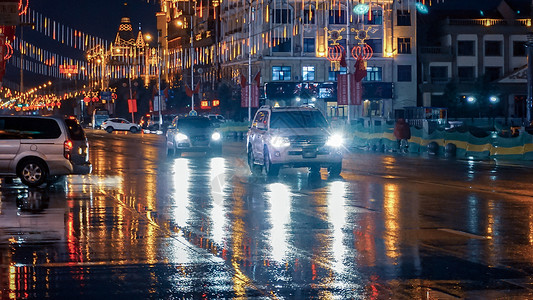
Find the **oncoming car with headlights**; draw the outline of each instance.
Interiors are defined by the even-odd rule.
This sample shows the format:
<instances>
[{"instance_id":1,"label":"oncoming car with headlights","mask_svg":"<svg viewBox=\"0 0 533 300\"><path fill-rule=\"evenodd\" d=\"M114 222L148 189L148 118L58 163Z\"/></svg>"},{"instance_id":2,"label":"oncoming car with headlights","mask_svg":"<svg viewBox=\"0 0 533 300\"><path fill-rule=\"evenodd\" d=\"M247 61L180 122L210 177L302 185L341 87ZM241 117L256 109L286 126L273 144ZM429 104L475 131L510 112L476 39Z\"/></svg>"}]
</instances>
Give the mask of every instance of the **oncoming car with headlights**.
<instances>
[{"instance_id":1,"label":"oncoming car with headlights","mask_svg":"<svg viewBox=\"0 0 533 300\"><path fill-rule=\"evenodd\" d=\"M219 155L222 151L222 135L217 131L217 127L206 117L198 116L188 116L186 117L175 117L173 120L166 133L166 142L168 155L180 156L184 152L203 152L210 154Z\"/></svg>"},{"instance_id":2,"label":"oncoming car with headlights","mask_svg":"<svg viewBox=\"0 0 533 300\"><path fill-rule=\"evenodd\" d=\"M318 109L310 107L277 107L263 106L257 112L247 135L247 151L249 167L253 173L259 173L262 168L268 176L277 176L281 167L308 167L313 172L319 171L321 167L327 168L330 176L338 176L342 169L342 163L344 148L344 139L341 133L332 131L324 116Z\"/></svg>"}]
</instances>

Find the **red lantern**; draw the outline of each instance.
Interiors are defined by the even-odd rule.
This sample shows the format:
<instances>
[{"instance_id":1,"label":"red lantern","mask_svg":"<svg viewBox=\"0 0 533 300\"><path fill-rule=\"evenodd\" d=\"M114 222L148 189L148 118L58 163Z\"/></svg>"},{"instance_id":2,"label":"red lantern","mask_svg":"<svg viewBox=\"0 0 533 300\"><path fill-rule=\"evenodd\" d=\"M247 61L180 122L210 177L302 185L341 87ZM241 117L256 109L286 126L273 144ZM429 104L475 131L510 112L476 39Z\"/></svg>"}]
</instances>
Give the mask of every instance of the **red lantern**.
<instances>
[{"instance_id":1,"label":"red lantern","mask_svg":"<svg viewBox=\"0 0 533 300\"><path fill-rule=\"evenodd\" d=\"M373 55L373 49L367 44L363 44L365 45L360 45L353 47L351 52L353 57L356 59L361 56L361 57L363 60L367 60L371 58Z\"/></svg>"},{"instance_id":2,"label":"red lantern","mask_svg":"<svg viewBox=\"0 0 533 300\"><path fill-rule=\"evenodd\" d=\"M83 101L87 104L91 101L91 98L89 97L84 97Z\"/></svg>"},{"instance_id":3,"label":"red lantern","mask_svg":"<svg viewBox=\"0 0 533 300\"><path fill-rule=\"evenodd\" d=\"M328 52L327 59L332 62L340 61L342 57L342 54L344 50L344 48L342 45L338 44L327 47L329 48L328 49Z\"/></svg>"},{"instance_id":4,"label":"red lantern","mask_svg":"<svg viewBox=\"0 0 533 300\"><path fill-rule=\"evenodd\" d=\"M95 102L99 101L99 98L98 97L94 97L93 96L92 101Z\"/></svg>"}]
</instances>

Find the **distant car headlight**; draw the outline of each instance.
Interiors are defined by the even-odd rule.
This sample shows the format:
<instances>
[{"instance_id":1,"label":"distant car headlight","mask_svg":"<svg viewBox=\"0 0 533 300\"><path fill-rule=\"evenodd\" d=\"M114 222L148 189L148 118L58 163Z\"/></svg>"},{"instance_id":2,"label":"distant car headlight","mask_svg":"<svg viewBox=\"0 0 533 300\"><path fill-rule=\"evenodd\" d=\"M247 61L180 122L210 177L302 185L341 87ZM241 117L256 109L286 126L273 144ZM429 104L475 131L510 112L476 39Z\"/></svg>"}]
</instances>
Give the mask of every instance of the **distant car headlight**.
<instances>
[{"instance_id":1,"label":"distant car headlight","mask_svg":"<svg viewBox=\"0 0 533 300\"><path fill-rule=\"evenodd\" d=\"M221 134L218 132L214 132L211 137L211 139L215 141L219 141L221 138Z\"/></svg>"},{"instance_id":2,"label":"distant car headlight","mask_svg":"<svg viewBox=\"0 0 533 300\"><path fill-rule=\"evenodd\" d=\"M178 142L182 142L188 139L188 136L182 133L177 133L176 137L175 135L175 140Z\"/></svg>"},{"instance_id":3,"label":"distant car headlight","mask_svg":"<svg viewBox=\"0 0 533 300\"><path fill-rule=\"evenodd\" d=\"M338 133L334 133L336 134L331 135L327 141L326 144L328 146L337 148L343 146L344 142L344 139L342 135Z\"/></svg>"},{"instance_id":4,"label":"distant car headlight","mask_svg":"<svg viewBox=\"0 0 533 300\"><path fill-rule=\"evenodd\" d=\"M273 136L271 139L271 145L277 148L290 146L290 141L287 137Z\"/></svg>"}]
</instances>

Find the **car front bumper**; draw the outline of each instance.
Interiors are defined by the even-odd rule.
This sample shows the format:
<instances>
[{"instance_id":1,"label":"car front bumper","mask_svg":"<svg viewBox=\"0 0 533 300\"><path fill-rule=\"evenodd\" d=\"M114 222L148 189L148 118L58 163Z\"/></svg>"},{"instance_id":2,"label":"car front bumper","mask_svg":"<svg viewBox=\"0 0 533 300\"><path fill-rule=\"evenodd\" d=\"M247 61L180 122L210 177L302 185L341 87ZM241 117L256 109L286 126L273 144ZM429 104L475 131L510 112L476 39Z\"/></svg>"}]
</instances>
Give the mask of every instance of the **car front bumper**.
<instances>
[{"instance_id":1,"label":"car front bumper","mask_svg":"<svg viewBox=\"0 0 533 300\"><path fill-rule=\"evenodd\" d=\"M343 155L343 150L338 148L329 147L313 148L291 148L271 148L269 151L270 155L270 159L273 164L277 164L296 167L310 167L317 166L326 167L337 164L342 163Z\"/></svg>"}]
</instances>

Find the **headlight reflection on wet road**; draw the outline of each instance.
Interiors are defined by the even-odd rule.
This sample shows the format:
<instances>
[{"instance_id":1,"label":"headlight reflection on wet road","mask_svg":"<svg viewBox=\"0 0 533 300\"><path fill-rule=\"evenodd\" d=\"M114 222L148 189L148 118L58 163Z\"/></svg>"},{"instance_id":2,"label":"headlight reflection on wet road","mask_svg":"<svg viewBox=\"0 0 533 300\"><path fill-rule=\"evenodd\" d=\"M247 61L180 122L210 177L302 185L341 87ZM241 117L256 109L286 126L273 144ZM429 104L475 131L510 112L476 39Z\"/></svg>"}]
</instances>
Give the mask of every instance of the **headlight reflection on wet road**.
<instances>
[{"instance_id":1,"label":"headlight reflection on wet road","mask_svg":"<svg viewBox=\"0 0 533 300\"><path fill-rule=\"evenodd\" d=\"M272 183L267 188L267 200L270 205L270 213L271 227L268 234L270 239L270 245L272 249L271 253L271 257L273 261L280 263L284 261L286 257L288 247L287 236L288 232L287 227L290 222L290 216L292 196L288 186L281 183Z\"/></svg>"}]
</instances>

